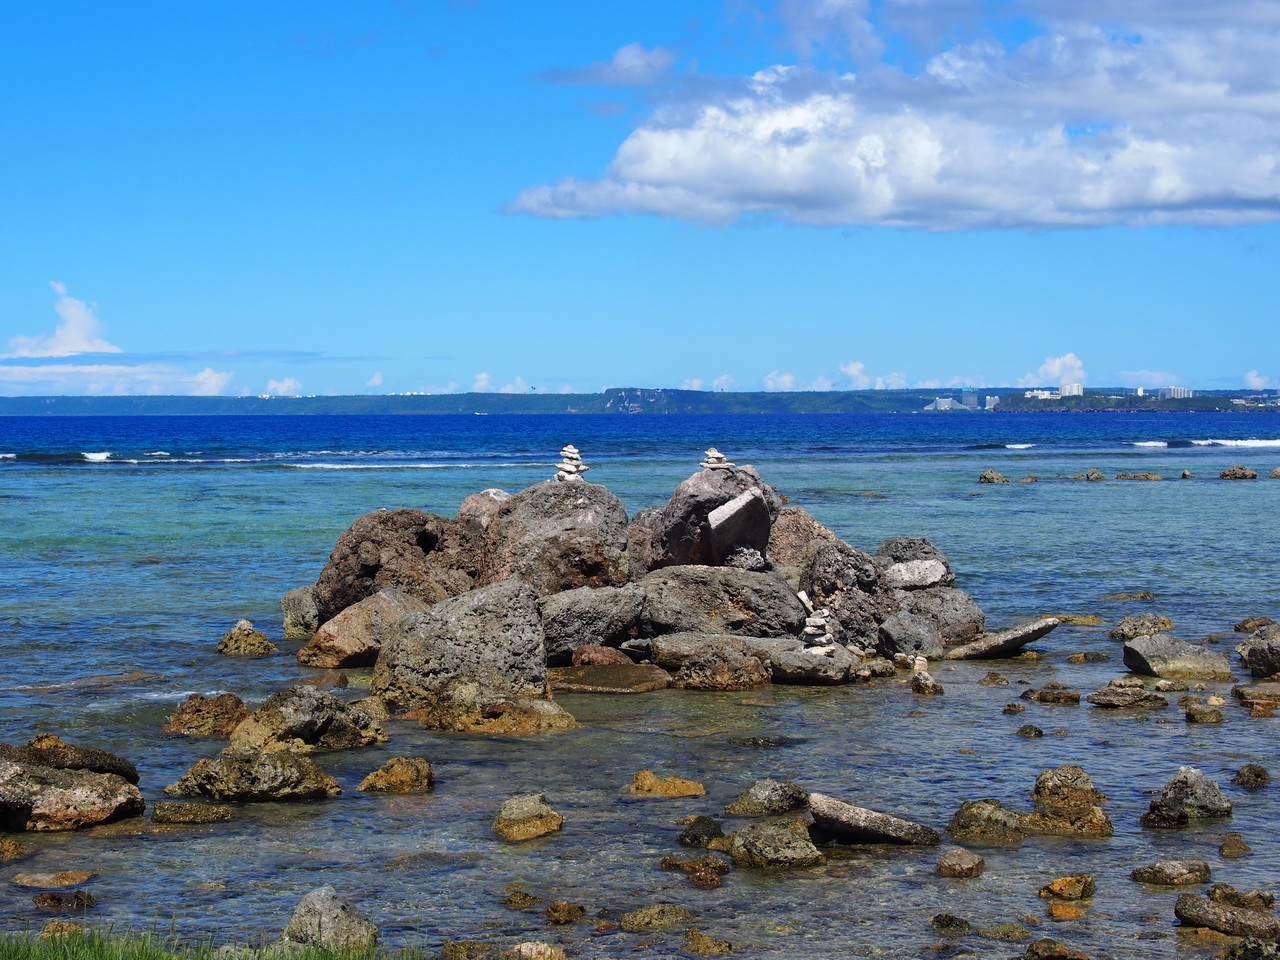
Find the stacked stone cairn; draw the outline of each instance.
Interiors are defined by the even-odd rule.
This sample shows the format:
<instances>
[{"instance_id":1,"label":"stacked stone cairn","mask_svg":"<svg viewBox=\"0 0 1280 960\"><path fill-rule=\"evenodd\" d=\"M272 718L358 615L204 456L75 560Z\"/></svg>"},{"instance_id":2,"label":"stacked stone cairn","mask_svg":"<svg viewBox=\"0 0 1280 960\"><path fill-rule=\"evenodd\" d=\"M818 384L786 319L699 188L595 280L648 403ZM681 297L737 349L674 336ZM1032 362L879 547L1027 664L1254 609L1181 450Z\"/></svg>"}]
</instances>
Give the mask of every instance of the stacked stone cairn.
<instances>
[{"instance_id":1,"label":"stacked stone cairn","mask_svg":"<svg viewBox=\"0 0 1280 960\"><path fill-rule=\"evenodd\" d=\"M705 451L705 458L700 464L704 469L711 470L731 470L737 465L728 461L727 458L714 447L712 447Z\"/></svg>"},{"instance_id":2,"label":"stacked stone cairn","mask_svg":"<svg viewBox=\"0 0 1280 960\"><path fill-rule=\"evenodd\" d=\"M583 473L590 469L582 460L578 449L574 445L568 444L560 452L561 462L556 464L557 472L554 479L561 482L572 481L581 481Z\"/></svg>"},{"instance_id":3,"label":"stacked stone cairn","mask_svg":"<svg viewBox=\"0 0 1280 960\"><path fill-rule=\"evenodd\" d=\"M816 655L835 656L837 642L836 637L841 631L838 622L827 608L816 609L805 591L798 591L797 596L805 608L807 615L801 637L806 647L806 652ZM850 648L850 652L858 659L865 659L865 654L860 649Z\"/></svg>"}]
</instances>

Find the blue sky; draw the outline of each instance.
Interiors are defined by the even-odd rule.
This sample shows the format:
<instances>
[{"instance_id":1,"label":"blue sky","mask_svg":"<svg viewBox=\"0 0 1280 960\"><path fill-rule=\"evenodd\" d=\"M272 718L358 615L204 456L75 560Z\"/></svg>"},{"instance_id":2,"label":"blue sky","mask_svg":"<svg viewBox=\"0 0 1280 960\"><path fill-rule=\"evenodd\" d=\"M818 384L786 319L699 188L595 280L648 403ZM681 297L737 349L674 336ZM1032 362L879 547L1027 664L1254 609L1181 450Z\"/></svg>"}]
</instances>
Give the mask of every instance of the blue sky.
<instances>
[{"instance_id":1,"label":"blue sky","mask_svg":"<svg viewBox=\"0 0 1280 960\"><path fill-rule=\"evenodd\" d=\"M613 385L752 390L1023 385L1280 387L1280 5L1262 0L695 0L622 4L605 0L426 0L186 4L47 2L7 10L0 49L0 395L113 393L330 394L487 390L594 391Z\"/></svg>"}]
</instances>

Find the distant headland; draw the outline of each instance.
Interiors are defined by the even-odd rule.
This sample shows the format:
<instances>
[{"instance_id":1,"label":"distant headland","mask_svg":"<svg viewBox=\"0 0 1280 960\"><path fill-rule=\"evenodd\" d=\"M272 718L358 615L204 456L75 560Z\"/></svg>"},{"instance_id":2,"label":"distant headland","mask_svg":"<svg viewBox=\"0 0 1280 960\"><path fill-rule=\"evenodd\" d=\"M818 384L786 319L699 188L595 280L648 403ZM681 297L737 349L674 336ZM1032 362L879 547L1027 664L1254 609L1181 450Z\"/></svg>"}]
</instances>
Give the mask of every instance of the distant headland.
<instances>
[{"instance_id":1,"label":"distant headland","mask_svg":"<svg viewBox=\"0 0 1280 960\"><path fill-rule=\"evenodd\" d=\"M945 416L988 415L992 413L1199 411L1280 412L1280 394L1276 391L1198 391L1192 396L1145 395L1131 388L1103 388L1065 395L1056 391L1001 388L766 392L718 392L655 388L612 388L599 393L485 393L298 396L197 397L191 396L56 396L0 397L0 416L377 415L685 414L726 415L897 413L927 412Z\"/></svg>"}]
</instances>

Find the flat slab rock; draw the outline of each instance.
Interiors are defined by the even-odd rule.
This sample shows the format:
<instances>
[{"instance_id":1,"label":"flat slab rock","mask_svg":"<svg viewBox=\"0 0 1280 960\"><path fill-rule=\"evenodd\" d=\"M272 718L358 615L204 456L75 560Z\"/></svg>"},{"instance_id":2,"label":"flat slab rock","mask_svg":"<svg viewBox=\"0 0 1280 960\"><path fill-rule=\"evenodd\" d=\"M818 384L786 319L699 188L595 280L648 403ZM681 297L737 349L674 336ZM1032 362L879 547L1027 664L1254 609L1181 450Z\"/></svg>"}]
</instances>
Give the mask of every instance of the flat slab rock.
<instances>
[{"instance_id":1,"label":"flat slab rock","mask_svg":"<svg viewBox=\"0 0 1280 960\"><path fill-rule=\"evenodd\" d=\"M1052 631L1061 622L1056 618L1051 617L1034 621L1028 624L1006 630L985 634L973 642L948 650L943 657L948 660L960 660L983 659L1008 656L1030 643L1042 638Z\"/></svg>"},{"instance_id":2,"label":"flat slab rock","mask_svg":"<svg viewBox=\"0 0 1280 960\"><path fill-rule=\"evenodd\" d=\"M1235 686L1231 692L1234 698L1243 701L1267 701L1280 703L1280 682L1262 682Z\"/></svg>"},{"instance_id":3,"label":"flat slab rock","mask_svg":"<svg viewBox=\"0 0 1280 960\"><path fill-rule=\"evenodd\" d=\"M639 693L665 689L671 685L672 677L668 672L653 664L607 665L586 665L548 669L548 683L555 693Z\"/></svg>"},{"instance_id":4,"label":"flat slab rock","mask_svg":"<svg viewBox=\"0 0 1280 960\"><path fill-rule=\"evenodd\" d=\"M811 814L819 827L843 841L850 843L883 843L932 846L941 843L941 836L932 829L905 819L852 805L820 793L810 793L809 798Z\"/></svg>"}]
</instances>

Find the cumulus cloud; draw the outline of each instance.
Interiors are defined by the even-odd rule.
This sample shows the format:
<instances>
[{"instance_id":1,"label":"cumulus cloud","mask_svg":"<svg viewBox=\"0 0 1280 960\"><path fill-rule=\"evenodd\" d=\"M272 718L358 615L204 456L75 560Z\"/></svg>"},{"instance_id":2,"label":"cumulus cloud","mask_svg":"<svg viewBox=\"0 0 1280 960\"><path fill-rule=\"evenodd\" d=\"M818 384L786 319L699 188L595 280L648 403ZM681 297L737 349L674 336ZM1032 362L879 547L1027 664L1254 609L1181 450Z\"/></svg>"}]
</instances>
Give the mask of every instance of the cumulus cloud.
<instances>
[{"instance_id":1,"label":"cumulus cloud","mask_svg":"<svg viewBox=\"0 0 1280 960\"><path fill-rule=\"evenodd\" d=\"M1069 383L1084 383L1087 379L1087 374L1079 357L1072 352L1059 357L1048 357L1034 374L1030 373L1019 379L1018 386L1031 387L1048 385L1057 386Z\"/></svg>"},{"instance_id":2,"label":"cumulus cloud","mask_svg":"<svg viewBox=\"0 0 1280 960\"><path fill-rule=\"evenodd\" d=\"M502 386L499 390L500 393L509 394L521 394L530 392L531 388L522 377L518 376L512 381Z\"/></svg>"},{"instance_id":3,"label":"cumulus cloud","mask_svg":"<svg viewBox=\"0 0 1280 960\"><path fill-rule=\"evenodd\" d=\"M486 372L481 372L476 374L471 388L471 392L489 392L492 388L492 378L490 374Z\"/></svg>"},{"instance_id":4,"label":"cumulus cloud","mask_svg":"<svg viewBox=\"0 0 1280 960\"><path fill-rule=\"evenodd\" d=\"M1254 369L1244 373L1243 380L1246 389L1259 390L1280 389L1280 381L1274 378L1261 375L1258 370Z\"/></svg>"},{"instance_id":5,"label":"cumulus cloud","mask_svg":"<svg viewBox=\"0 0 1280 960\"><path fill-rule=\"evenodd\" d=\"M792 391L796 389L795 378L793 374L789 373L781 373L775 369L766 374L763 379L763 386L766 391Z\"/></svg>"},{"instance_id":6,"label":"cumulus cloud","mask_svg":"<svg viewBox=\"0 0 1280 960\"><path fill-rule=\"evenodd\" d=\"M384 382L384 376L382 372L378 371L373 374L365 383L365 387L376 388L382 386Z\"/></svg>"},{"instance_id":7,"label":"cumulus cloud","mask_svg":"<svg viewBox=\"0 0 1280 960\"><path fill-rule=\"evenodd\" d=\"M96 314L97 306L70 296L64 284L51 280L50 285L57 297L53 306L61 321L50 336L16 336L9 340L9 352L0 356L6 358L64 357L88 353L121 353L121 348L100 337L102 323Z\"/></svg>"},{"instance_id":8,"label":"cumulus cloud","mask_svg":"<svg viewBox=\"0 0 1280 960\"><path fill-rule=\"evenodd\" d=\"M292 377L286 377L282 379L270 379L267 384L266 389L267 394L278 396L297 395L301 393L302 386L298 380Z\"/></svg>"},{"instance_id":9,"label":"cumulus cloud","mask_svg":"<svg viewBox=\"0 0 1280 960\"><path fill-rule=\"evenodd\" d=\"M91 364L59 363L55 364L25 365L0 364L0 391L8 395L53 394L78 395L215 395L224 393L234 377L234 372L218 371L208 367L194 374L180 368L164 364Z\"/></svg>"},{"instance_id":10,"label":"cumulus cloud","mask_svg":"<svg viewBox=\"0 0 1280 960\"><path fill-rule=\"evenodd\" d=\"M1118 384L1125 386L1162 386L1179 385L1183 383L1183 378L1173 373L1163 371L1135 370L1133 371L1121 371L1116 375Z\"/></svg>"},{"instance_id":11,"label":"cumulus cloud","mask_svg":"<svg viewBox=\"0 0 1280 960\"><path fill-rule=\"evenodd\" d=\"M593 85L635 87L652 85L671 67L676 58L673 52L660 46L649 50L638 43L630 43L618 49L609 61L597 61L583 69L557 69L543 73L543 78L552 83L576 85Z\"/></svg>"},{"instance_id":12,"label":"cumulus cloud","mask_svg":"<svg viewBox=\"0 0 1280 960\"><path fill-rule=\"evenodd\" d=\"M840 365L839 369L850 381L849 389L863 390L868 389L882 390L887 389L902 389L906 387L908 382L905 374L901 372L893 372L886 375L875 376L868 374L864 363L860 361L851 361Z\"/></svg>"},{"instance_id":13,"label":"cumulus cloud","mask_svg":"<svg viewBox=\"0 0 1280 960\"><path fill-rule=\"evenodd\" d=\"M690 379L686 379L682 381L680 389L697 391L703 389L704 381L699 378L694 378Z\"/></svg>"},{"instance_id":14,"label":"cumulus cloud","mask_svg":"<svg viewBox=\"0 0 1280 960\"><path fill-rule=\"evenodd\" d=\"M735 378L726 373L719 376L711 381L711 386L713 390L720 391L730 391L735 387L737 382Z\"/></svg>"},{"instance_id":15,"label":"cumulus cloud","mask_svg":"<svg viewBox=\"0 0 1280 960\"><path fill-rule=\"evenodd\" d=\"M546 217L590 217L632 212L721 224L754 214L814 225L894 225L936 230L1003 227L1032 228L1169 223L1223 225L1280 220L1280 53L1280 5L1239 0L1202 5L1141 0L1124 4L1093 0L1013 0L1004 4L934 0L889 0L874 24L866 0L785 0L778 9L797 48L844 46L850 66L872 59L860 73L837 72L808 63L765 66L749 77L674 93L625 139L602 176L531 186L518 195L511 210ZM934 36L919 69L911 73L874 57L885 41L896 41L895 19L954 23L945 36ZM1032 24L1029 38L1003 43L964 24L979 14Z\"/></svg>"}]
</instances>

